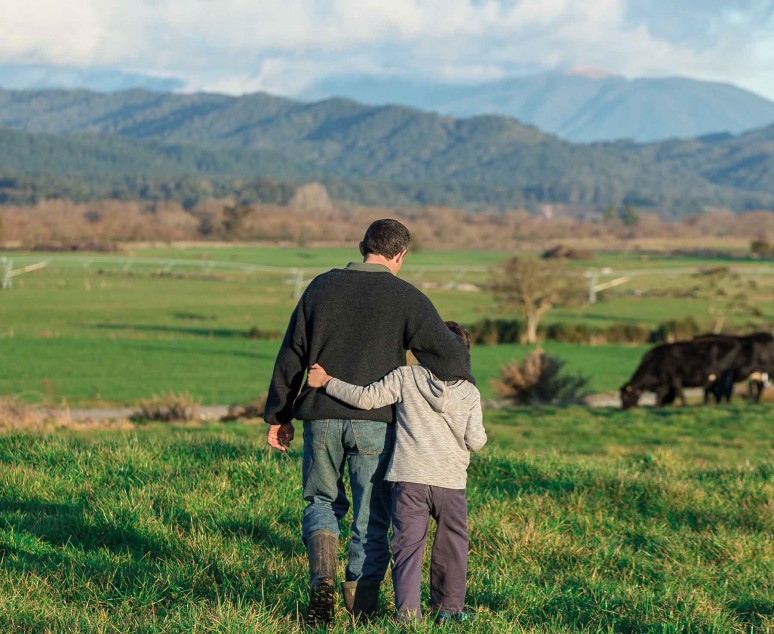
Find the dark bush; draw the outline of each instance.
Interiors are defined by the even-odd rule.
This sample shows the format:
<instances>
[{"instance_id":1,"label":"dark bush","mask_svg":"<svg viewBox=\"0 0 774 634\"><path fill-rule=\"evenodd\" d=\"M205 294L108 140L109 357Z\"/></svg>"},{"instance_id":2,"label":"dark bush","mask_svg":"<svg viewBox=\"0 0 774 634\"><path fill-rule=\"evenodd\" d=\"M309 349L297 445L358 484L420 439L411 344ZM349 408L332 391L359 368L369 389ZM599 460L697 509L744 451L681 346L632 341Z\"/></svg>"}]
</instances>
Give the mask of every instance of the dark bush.
<instances>
[{"instance_id":1,"label":"dark bush","mask_svg":"<svg viewBox=\"0 0 774 634\"><path fill-rule=\"evenodd\" d=\"M228 406L227 414L219 419L223 422L227 422L236 421L242 419L253 419L262 417L265 409L267 394L262 394L252 401L245 404L232 404Z\"/></svg>"},{"instance_id":2,"label":"dark bush","mask_svg":"<svg viewBox=\"0 0 774 634\"><path fill-rule=\"evenodd\" d=\"M465 327L470 333L472 344L485 345L489 345L501 343L516 343L520 342L521 326L520 322L513 320L499 320L485 319Z\"/></svg>"},{"instance_id":3,"label":"dark bush","mask_svg":"<svg viewBox=\"0 0 774 634\"><path fill-rule=\"evenodd\" d=\"M264 330L256 326L252 326L246 333L246 337L251 339L274 340L280 338L280 332L273 330Z\"/></svg>"},{"instance_id":4,"label":"dark bush","mask_svg":"<svg viewBox=\"0 0 774 634\"><path fill-rule=\"evenodd\" d=\"M750 248L751 257L764 258L774 257L774 244L770 243L766 238L761 238L751 241Z\"/></svg>"},{"instance_id":5,"label":"dark bush","mask_svg":"<svg viewBox=\"0 0 774 634\"><path fill-rule=\"evenodd\" d=\"M540 328L539 333L544 340L568 343L631 343L635 344L667 342L690 339L707 329L694 318L690 316L683 318L664 321L654 329L642 324L616 322L604 328L594 327L585 323L561 322L552 323ZM519 342L522 329L520 322L513 320L501 320L485 319L465 327L471 332L471 343L481 345L489 345Z\"/></svg>"},{"instance_id":6,"label":"dark bush","mask_svg":"<svg viewBox=\"0 0 774 634\"><path fill-rule=\"evenodd\" d=\"M646 343L650 341L652 333L650 328L641 324L614 323L606 328L605 333L606 342L611 343Z\"/></svg>"},{"instance_id":7,"label":"dark bush","mask_svg":"<svg viewBox=\"0 0 774 634\"><path fill-rule=\"evenodd\" d=\"M558 259L579 260L586 261L594 259L594 255L591 251L584 249L573 248L560 244L543 252L541 256L544 259Z\"/></svg>"},{"instance_id":8,"label":"dark bush","mask_svg":"<svg viewBox=\"0 0 774 634\"><path fill-rule=\"evenodd\" d=\"M581 323L577 324L564 322L560 322L548 325L545 329L544 335L547 340L572 343L589 343L594 337L595 333L599 333L601 331L592 329L589 325Z\"/></svg>"},{"instance_id":9,"label":"dark bush","mask_svg":"<svg viewBox=\"0 0 774 634\"><path fill-rule=\"evenodd\" d=\"M691 316L680 319L674 319L663 322L651 333L650 342L654 343L671 342L691 339L700 333L704 330L700 324Z\"/></svg>"}]
</instances>

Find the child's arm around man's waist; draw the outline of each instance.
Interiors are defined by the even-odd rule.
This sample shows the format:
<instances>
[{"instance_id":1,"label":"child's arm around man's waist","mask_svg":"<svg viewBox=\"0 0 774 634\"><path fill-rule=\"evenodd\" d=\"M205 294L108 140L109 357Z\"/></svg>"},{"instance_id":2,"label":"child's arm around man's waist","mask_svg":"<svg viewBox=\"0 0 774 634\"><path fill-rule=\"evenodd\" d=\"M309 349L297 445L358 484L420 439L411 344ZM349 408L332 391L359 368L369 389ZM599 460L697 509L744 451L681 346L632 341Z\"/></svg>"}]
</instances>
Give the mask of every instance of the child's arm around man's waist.
<instances>
[{"instance_id":1,"label":"child's arm around man's waist","mask_svg":"<svg viewBox=\"0 0 774 634\"><path fill-rule=\"evenodd\" d=\"M322 366L315 364L310 367L307 382L310 387L319 388L324 388L329 395L359 409L372 409L392 404L401 401L402 379L402 369L398 368L389 373L379 380L366 386L360 386L344 382L327 374Z\"/></svg>"}]
</instances>

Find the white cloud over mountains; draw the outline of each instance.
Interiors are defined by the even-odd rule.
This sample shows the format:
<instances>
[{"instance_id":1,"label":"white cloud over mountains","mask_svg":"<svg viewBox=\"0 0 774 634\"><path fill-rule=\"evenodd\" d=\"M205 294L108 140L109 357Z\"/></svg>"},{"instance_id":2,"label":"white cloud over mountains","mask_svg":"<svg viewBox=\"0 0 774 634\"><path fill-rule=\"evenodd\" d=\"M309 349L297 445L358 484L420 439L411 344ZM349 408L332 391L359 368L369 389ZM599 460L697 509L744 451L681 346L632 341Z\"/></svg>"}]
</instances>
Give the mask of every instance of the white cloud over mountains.
<instances>
[{"instance_id":1,"label":"white cloud over mountains","mask_svg":"<svg viewBox=\"0 0 774 634\"><path fill-rule=\"evenodd\" d=\"M0 32L0 64L54 64L83 67L114 67L129 71L183 78L189 88L238 93L262 90L292 95L302 92L322 77L339 74L392 75L401 77L475 81L578 65L596 67L627 76L683 75L732 82L774 97L774 44L770 35L774 22L774 0L481 0L129 0L4 0Z\"/></svg>"}]
</instances>

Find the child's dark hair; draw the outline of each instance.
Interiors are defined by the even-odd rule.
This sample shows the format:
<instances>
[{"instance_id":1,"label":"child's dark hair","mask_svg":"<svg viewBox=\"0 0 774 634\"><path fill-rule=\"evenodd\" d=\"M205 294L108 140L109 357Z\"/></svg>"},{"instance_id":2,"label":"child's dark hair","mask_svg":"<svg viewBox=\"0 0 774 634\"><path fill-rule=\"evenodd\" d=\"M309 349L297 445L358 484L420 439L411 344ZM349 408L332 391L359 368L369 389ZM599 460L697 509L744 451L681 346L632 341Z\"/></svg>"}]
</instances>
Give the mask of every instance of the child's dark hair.
<instances>
[{"instance_id":1,"label":"child's dark hair","mask_svg":"<svg viewBox=\"0 0 774 634\"><path fill-rule=\"evenodd\" d=\"M463 327L459 323L452 321L444 321L445 325L454 333L462 338L468 350L470 350L471 341L470 337L470 333Z\"/></svg>"}]
</instances>

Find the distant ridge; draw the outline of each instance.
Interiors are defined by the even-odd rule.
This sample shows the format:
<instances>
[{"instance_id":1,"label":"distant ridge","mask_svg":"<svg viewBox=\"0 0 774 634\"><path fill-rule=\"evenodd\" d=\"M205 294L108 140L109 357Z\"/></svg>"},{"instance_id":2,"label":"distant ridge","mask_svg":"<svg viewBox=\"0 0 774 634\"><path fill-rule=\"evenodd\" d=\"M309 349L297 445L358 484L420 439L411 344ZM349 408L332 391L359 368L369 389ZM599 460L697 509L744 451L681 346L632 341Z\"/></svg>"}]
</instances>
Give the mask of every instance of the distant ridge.
<instances>
[{"instance_id":1,"label":"distant ridge","mask_svg":"<svg viewBox=\"0 0 774 634\"><path fill-rule=\"evenodd\" d=\"M366 77L342 77L322 80L309 92L316 97L332 93L373 105L398 103L459 117L492 114L511 116L568 140L584 142L624 139L646 142L671 138L691 138L717 132L739 133L774 123L774 103L758 95L731 85L678 77L629 79L608 74L599 69L576 67L562 73L550 73L505 79L474 85Z\"/></svg>"}]
</instances>

